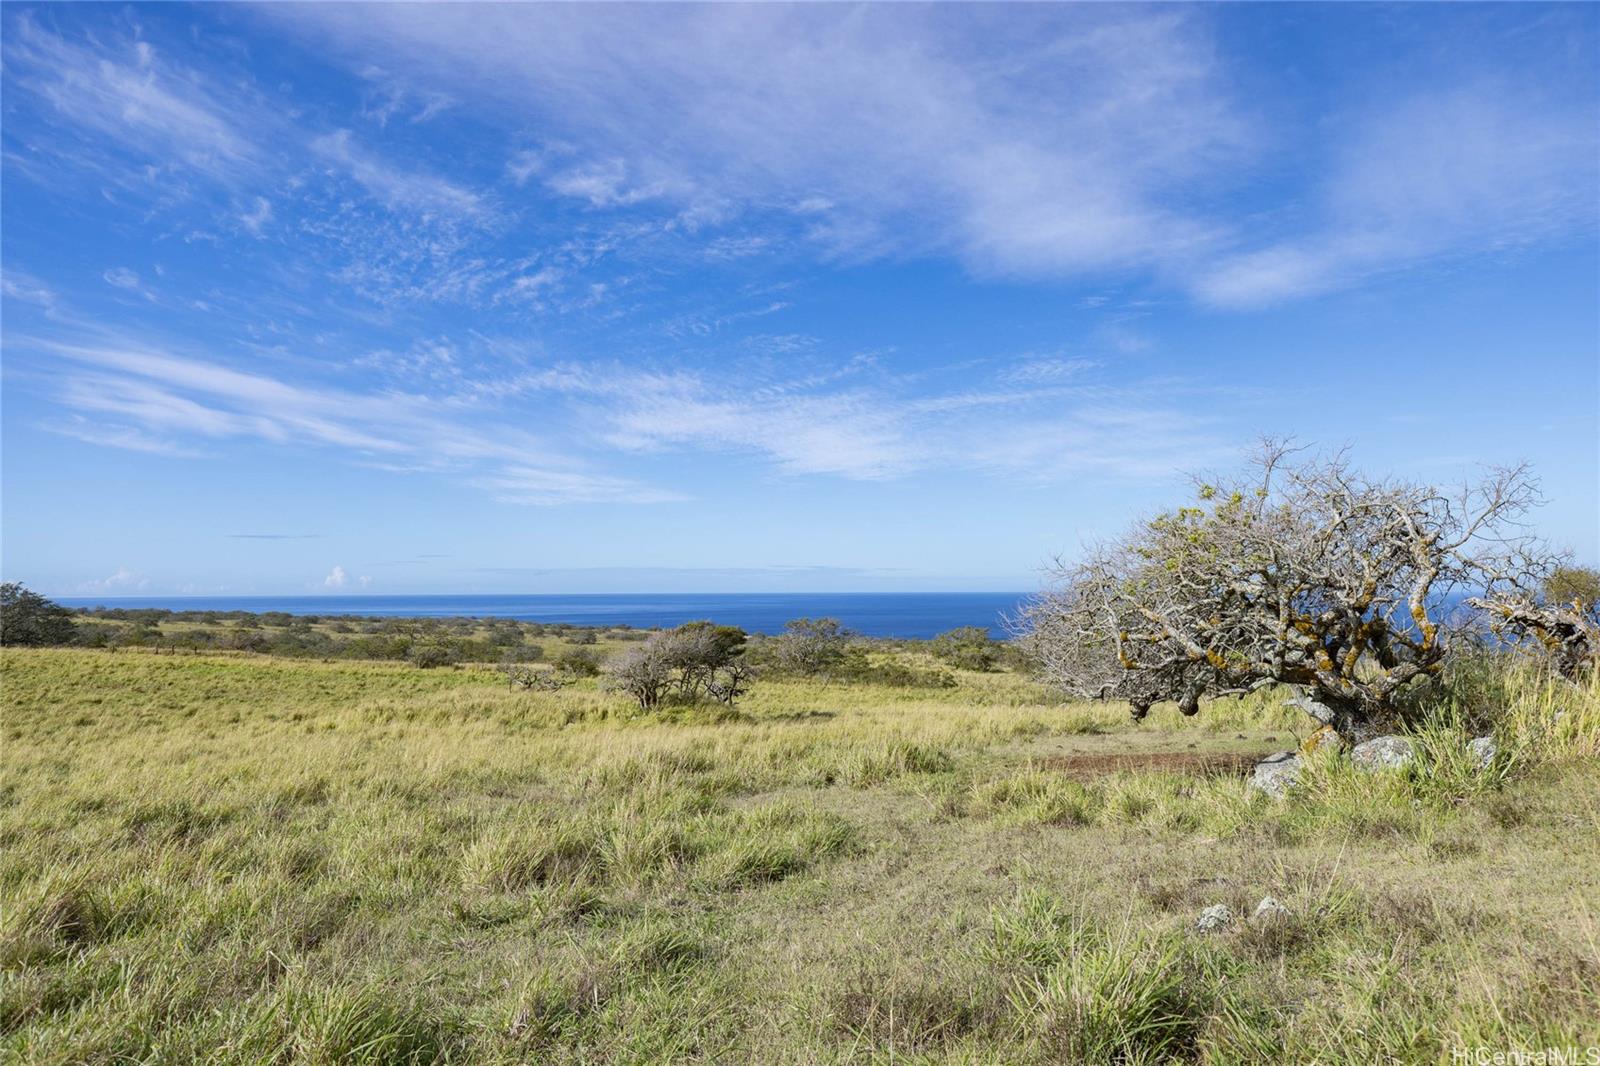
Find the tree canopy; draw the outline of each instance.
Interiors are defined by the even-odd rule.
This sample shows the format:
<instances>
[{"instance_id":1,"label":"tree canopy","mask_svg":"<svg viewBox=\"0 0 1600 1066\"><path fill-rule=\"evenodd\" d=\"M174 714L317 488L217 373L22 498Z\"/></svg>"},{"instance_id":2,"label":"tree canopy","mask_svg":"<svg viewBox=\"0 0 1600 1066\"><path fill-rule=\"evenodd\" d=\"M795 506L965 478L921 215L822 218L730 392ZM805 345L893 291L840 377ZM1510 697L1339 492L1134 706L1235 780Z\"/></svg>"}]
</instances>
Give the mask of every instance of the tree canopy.
<instances>
[{"instance_id":1,"label":"tree canopy","mask_svg":"<svg viewBox=\"0 0 1600 1066\"><path fill-rule=\"evenodd\" d=\"M0 588L0 644L42 646L71 643L74 638L75 625L71 611L18 583L4 583Z\"/></svg>"}]
</instances>

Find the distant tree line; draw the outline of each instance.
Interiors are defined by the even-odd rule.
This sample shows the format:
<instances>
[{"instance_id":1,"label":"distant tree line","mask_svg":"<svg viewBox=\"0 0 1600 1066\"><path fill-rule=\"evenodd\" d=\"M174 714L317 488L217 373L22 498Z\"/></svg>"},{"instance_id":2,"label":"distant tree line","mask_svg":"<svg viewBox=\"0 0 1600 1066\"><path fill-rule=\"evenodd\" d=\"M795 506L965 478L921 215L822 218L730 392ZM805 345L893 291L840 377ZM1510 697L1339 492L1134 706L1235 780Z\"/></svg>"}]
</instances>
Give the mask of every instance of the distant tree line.
<instances>
[{"instance_id":1,"label":"distant tree line","mask_svg":"<svg viewBox=\"0 0 1600 1066\"><path fill-rule=\"evenodd\" d=\"M234 651L302 658L408 661L425 669L464 663L499 664L502 668L542 662L569 678L594 677L605 671L614 684L652 706L665 700L730 702L746 691L755 676L948 688L956 682L949 670L914 667L885 652L923 650L953 668L984 671L1017 664L1014 650L979 627L956 628L930 641L868 640L831 618L792 620L779 635L765 636L702 620L667 630L641 630L625 625L603 627L463 617L407 618L235 611L178 611L156 608L65 608L17 584L5 585L4 643L192 651ZM639 646L603 660L596 646L602 637L609 643L635 643Z\"/></svg>"},{"instance_id":2,"label":"distant tree line","mask_svg":"<svg viewBox=\"0 0 1600 1066\"><path fill-rule=\"evenodd\" d=\"M0 610L0 640L9 645L133 648L196 652L237 651L301 658L409 661L424 668L463 663L549 662L576 676L595 676L600 666L595 628L563 624L458 617L431 619L325 615L293 615L285 612L193 611L96 607L69 610L18 584L6 584ZM648 633L621 625L602 631L610 641L643 641Z\"/></svg>"},{"instance_id":3,"label":"distant tree line","mask_svg":"<svg viewBox=\"0 0 1600 1066\"><path fill-rule=\"evenodd\" d=\"M860 637L832 618L802 618L789 621L780 635L750 635L739 629L701 620L651 634L640 646L610 658L602 669L606 688L629 695L645 710L667 705L712 702L730 705L758 679L803 679L823 682L870 683L903 687L948 688L958 684L955 675L944 669L917 668L884 651L905 648L909 642L876 642ZM934 642L935 654L943 658L960 650L958 668L995 669L1002 656L989 648L976 649L980 643L999 646L983 629L951 631Z\"/></svg>"}]
</instances>

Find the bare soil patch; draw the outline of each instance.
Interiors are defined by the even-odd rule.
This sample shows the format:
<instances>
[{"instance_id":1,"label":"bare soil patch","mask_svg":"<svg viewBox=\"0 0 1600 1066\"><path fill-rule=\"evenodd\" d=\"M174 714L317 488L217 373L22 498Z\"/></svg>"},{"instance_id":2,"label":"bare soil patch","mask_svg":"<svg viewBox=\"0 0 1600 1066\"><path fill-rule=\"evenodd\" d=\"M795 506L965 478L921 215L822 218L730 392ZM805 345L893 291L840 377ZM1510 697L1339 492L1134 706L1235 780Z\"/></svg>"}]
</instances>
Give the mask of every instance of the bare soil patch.
<instances>
[{"instance_id":1,"label":"bare soil patch","mask_svg":"<svg viewBox=\"0 0 1600 1066\"><path fill-rule=\"evenodd\" d=\"M1033 760L1037 768L1062 772L1072 777L1093 778L1129 771L1162 772L1201 777L1226 776L1243 776L1249 773L1260 759L1259 755L1236 753L1155 751L1151 752L1091 753L1050 756Z\"/></svg>"}]
</instances>

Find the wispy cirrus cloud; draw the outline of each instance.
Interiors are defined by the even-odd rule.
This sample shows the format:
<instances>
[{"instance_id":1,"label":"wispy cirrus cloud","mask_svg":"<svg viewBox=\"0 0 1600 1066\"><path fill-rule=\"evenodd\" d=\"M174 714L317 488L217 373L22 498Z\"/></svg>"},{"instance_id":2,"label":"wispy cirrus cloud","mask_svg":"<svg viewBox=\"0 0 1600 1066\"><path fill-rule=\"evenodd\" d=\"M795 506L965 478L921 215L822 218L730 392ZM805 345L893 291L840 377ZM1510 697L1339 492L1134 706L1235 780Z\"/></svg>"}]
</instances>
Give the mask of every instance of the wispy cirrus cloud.
<instances>
[{"instance_id":1,"label":"wispy cirrus cloud","mask_svg":"<svg viewBox=\"0 0 1600 1066\"><path fill-rule=\"evenodd\" d=\"M119 181L146 180L157 174L181 172L231 187L249 181L267 163L261 147L236 117L247 105L232 91L208 83L183 66L168 62L154 44L124 32L73 40L42 27L32 13L23 12L9 21L5 49L6 67L19 86L43 99L66 125L93 141L61 139L39 147L79 165L86 163ZM121 157L145 160L151 170L142 176L105 159L100 149L113 145Z\"/></svg>"},{"instance_id":2,"label":"wispy cirrus cloud","mask_svg":"<svg viewBox=\"0 0 1600 1066\"><path fill-rule=\"evenodd\" d=\"M241 370L147 345L43 342L25 343L56 358L56 398L72 415L46 429L105 446L192 459L230 441L258 441L282 448L331 450L353 463L389 472L457 479L509 504L666 503L691 498L690 486L639 478L628 469L654 454L741 455L782 476L885 480L954 469L1043 483L1089 470L1135 477L1163 476L1231 449L1230 427L1192 412L1201 389L1180 380L1147 378L1108 385L1092 360L1025 357L964 374L949 387L934 387L919 374L905 379L858 358L796 374L753 366L718 370L643 370L620 363L551 363L509 372L438 340L413 357L380 352L364 359L400 380L431 381L428 395L377 385L360 391ZM532 420L563 441L560 449L520 427Z\"/></svg>"},{"instance_id":3,"label":"wispy cirrus cloud","mask_svg":"<svg viewBox=\"0 0 1600 1066\"><path fill-rule=\"evenodd\" d=\"M490 286L516 271L473 249L473 229L495 217L485 193L403 156L384 152L349 128L323 125L279 100L239 69L145 39L135 11L88 34L59 33L29 11L8 18L4 53L8 92L44 105L19 112L32 120L48 112L50 122L8 121L8 135L27 150L6 152L7 179L24 175L46 186L93 186L92 194L141 203L142 209L180 228L188 241L220 239L218 235L241 232L260 239L273 230L294 243L300 261L381 302L486 299ZM438 93L401 94L415 121L426 121L449 104ZM125 267L107 273L106 281L122 286L134 273Z\"/></svg>"},{"instance_id":4,"label":"wispy cirrus cloud","mask_svg":"<svg viewBox=\"0 0 1600 1066\"><path fill-rule=\"evenodd\" d=\"M952 255L978 274L1052 278L1141 272L1215 307L1251 307L1340 288L1447 256L1477 255L1593 229L1599 118L1591 93L1495 53L1374 79L1372 106L1276 113L1252 98L1252 81L1208 10L1107 5L911 8L683 6L664 9L505 6L474 9L471 19L450 6L267 8L281 22L351 53L407 56L419 78L458 94L511 128L542 130L550 147L517 150L506 165L517 182L580 201L596 211L666 210L683 222L745 218L751 225L706 239L708 258L748 255L776 243L756 219L786 218L775 232L842 257ZM1408 31L1434 40L1427 14ZM1249 212L1237 208L1246 189L1256 198Z\"/></svg>"},{"instance_id":5,"label":"wispy cirrus cloud","mask_svg":"<svg viewBox=\"0 0 1600 1066\"><path fill-rule=\"evenodd\" d=\"M51 354L63 364L56 368L58 401L75 414L69 420L44 427L90 443L180 457L197 457L205 452L198 444L252 439L283 447L333 449L354 461L394 471L454 477L486 488L502 499L526 503L664 502L679 496L600 471L515 426L417 396L388 392L360 392L314 384L297 384L146 346L26 341L20 346Z\"/></svg>"},{"instance_id":6,"label":"wispy cirrus cloud","mask_svg":"<svg viewBox=\"0 0 1600 1066\"><path fill-rule=\"evenodd\" d=\"M140 428L126 425L109 426L75 413L65 418L42 422L39 427L51 433L97 446L178 458L199 458L206 454L203 450L185 445L174 440L154 435Z\"/></svg>"},{"instance_id":7,"label":"wispy cirrus cloud","mask_svg":"<svg viewBox=\"0 0 1600 1066\"><path fill-rule=\"evenodd\" d=\"M8 267L0 277L0 299L17 301L40 307L48 317L55 317L61 309L61 298L55 289L29 274Z\"/></svg>"},{"instance_id":8,"label":"wispy cirrus cloud","mask_svg":"<svg viewBox=\"0 0 1600 1066\"><path fill-rule=\"evenodd\" d=\"M231 539L266 540L272 541L291 540L319 539L321 535L317 534L254 533L231 533L224 536Z\"/></svg>"},{"instance_id":9,"label":"wispy cirrus cloud","mask_svg":"<svg viewBox=\"0 0 1600 1066\"><path fill-rule=\"evenodd\" d=\"M273 219L273 207L271 202L264 197L258 196L253 198L253 203L250 209L242 213L239 217L240 224L254 236L261 237L266 227Z\"/></svg>"},{"instance_id":10,"label":"wispy cirrus cloud","mask_svg":"<svg viewBox=\"0 0 1600 1066\"><path fill-rule=\"evenodd\" d=\"M887 9L724 8L707 5L672 9L480 8L470 20L442 8L265 10L291 24L362 49L405 55L433 85L448 84L518 121L547 129L556 154L523 150L508 164L517 178L604 209L662 200L691 218L726 217L730 209L778 209L802 220L813 241L841 253L953 253L985 271L1058 273L1163 260L1207 241L1211 227L1173 206L1164 192L1249 143L1248 124L1231 107L1203 28L1181 14L1083 8L1028 12L947 9L935 17ZM713 245L714 254L747 254L759 247L759 234ZM986 38L1004 49L1004 63L961 44Z\"/></svg>"},{"instance_id":11,"label":"wispy cirrus cloud","mask_svg":"<svg viewBox=\"0 0 1600 1066\"><path fill-rule=\"evenodd\" d=\"M1086 376L1096 365L1086 361L1043 382L1015 372L1039 365L1036 359L1001 369L979 389L968 385L932 392L892 378L863 383L851 372L792 377L745 376L734 385L726 373L645 372L618 365L562 365L522 375L504 387L521 395L547 391L576 398L585 425L606 445L623 452L718 451L756 457L789 476L830 476L867 481L899 478L936 470L962 470L1046 482L1076 473L1102 472L1135 477L1165 477L1194 464L1198 455L1217 460L1232 454L1236 443L1221 420L1193 413L1194 399L1208 391L1183 381L1146 379L1113 386Z\"/></svg>"},{"instance_id":12,"label":"wispy cirrus cloud","mask_svg":"<svg viewBox=\"0 0 1600 1066\"><path fill-rule=\"evenodd\" d=\"M472 484L492 493L495 499L505 503L545 505L581 502L616 502L640 504L681 502L693 498L683 492L646 486L625 478L514 465L504 467L492 474L474 478Z\"/></svg>"},{"instance_id":13,"label":"wispy cirrus cloud","mask_svg":"<svg viewBox=\"0 0 1600 1066\"><path fill-rule=\"evenodd\" d=\"M309 144L313 153L353 179L377 199L391 207L415 210L427 214L463 218L475 217L486 209L480 194L438 176L412 169L398 167L360 147L349 130L337 130L313 139Z\"/></svg>"},{"instance_id":14,"label":"wispy cirrus cloud","mask_svg":"<svg viewBox=\"0 0 1600 1066\"><path fill-rule=\"evenodd\" d=\"M1400 270L1436 258L1505 250L1593 231L1600 180L1599 111L1594 105L1544 99L1524 85L1481 81L1419 94L1371 113L1345 118L1314 202L1309 231L1253 249L1223 256L1200 271L1192 287L1201 300L1224 307L1252 307L1351 285L1368 277Z\"/></svg>"},{"instance_id":15,"label":"wispy cirrus cloud","mask_svg":"<svg viewBox=\"0 0 1600 1066\"><path fill-rule=\"evenodd\" d=\"M447 94L435 92L418 91L404 80L379 66L367 66L359 74L370 86L363 101L362 115L381 128L387 126L391 119L401 118L412 124L425 123L455 106L459 102Z\"/></svg>"}]
</instances>

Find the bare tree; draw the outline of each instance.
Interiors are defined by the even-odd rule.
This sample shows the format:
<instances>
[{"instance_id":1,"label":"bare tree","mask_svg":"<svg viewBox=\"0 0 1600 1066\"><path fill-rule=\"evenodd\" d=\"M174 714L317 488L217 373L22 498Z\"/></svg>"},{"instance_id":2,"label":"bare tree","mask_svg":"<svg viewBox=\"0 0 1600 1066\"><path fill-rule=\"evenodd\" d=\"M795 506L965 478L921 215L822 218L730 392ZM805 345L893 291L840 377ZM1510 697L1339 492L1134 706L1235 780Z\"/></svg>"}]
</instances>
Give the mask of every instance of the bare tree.
<instances>
[{"instance_id":1,"label":"bare tree","mask_svg":"<svg viewBox=\"0 0 1600 1066\"><path fill-rule=\"evenodd\" d=\"M750 683L755 678L755 672L749 663L738 660L732 660L714 671L704 687L706 695L731 708L737 698L748 691Z\"/></svg>"},{"instance_id":2,"label":"bare tree","mask_svg":"<svg viewBox=\"0 0 1600 1066\"><path fill-rule=\"evenodd\" d=\"M1157 701L1174 700L1185 715L1197 713L1202 697L1245 693L1272 683L1295 687L1305 710L1342 733L1360 734L1391 712L1402 689L1441 670L1445 648L1441 602L1454 589L1483 587L1486 560L1532 556L1532 544L1516 522L1537 500L1536 485L1523 465L1494 471L1454 493L1404 482L1373 480L1353 470L1343 456L1301 460L1282 442L1267 441L1259 449L1247 476L1197 484L1197 503L1144 521L1119 540L1096 547L1076 566L1057 566L1054 585L1023 609L1020 635L1048 678L1076 697L1126 699L1138 719Z\"/></svg>"},{"instance_id":3,"label":"bare tree","mask_svg":"<svg viewBox=\"0 0 1600 1066\"><path fill-rule=\"evenodd\" d=\"M640 645L607 662L604 670L608 687L628 693L638 701L642 709L652 709L669 697L688 704L708 697L729 705L747 690L754 673L741 659L747 635L736 627L718 626L708 622L690 622L671 630L654 633Z\"/></svg>"},{"instance_id":4,"label":"bare tree","mask_svg":"<svg viewBox=\"0 0 1600 1066\"><path fill-rule=\"evenodd\" d=\"M509 661L501 664L500 669L508 678L508 690L519 687L525 690L548 691L558 691L574 683L574 678L560 675L553 669L541 668L524 663Z\"/></svg>"},{"instance_id":5,"label":"bare tree","mask_svg":"<svg viewBox=\"0 0 1600 1066\"><path fill-rule=\"evenodd\" d=\"M673 683L673 669L669 653L656 634L642 644L608 660L602 669L604 683L607 688L625 693L636 700L642 709L647 710L658 707Z\"/></svg>"},{"instance_id":6,"label":"bare tree","mask_svg":"<svg viewBox=\"0 0 1600 1066\"><path fill-rule=\"evenodd\" d=\"M1508 565L1495 566L1486 595L1467 601L1487 615L1489 627L1503 642L1544 657L1557 672L1570 680L1579 680L1600 665L1600 572L1587 568L1558 564L1545 569L1542 559L1513 558ZM1544 572L1536 588L1528 575L1537 575Z\"/></svg>"},{"instance_id":7,"label":"bare tree","mask_svg":"<svg viewBox=\"0 0 1600 1066\"><path fill-rule=\"evenodd\" d=\"M783 633L774 641L777 663L784 672L812 676L824 673L842 660L853 635L834 618L800 618L787 622Z\"/></svg>"},{"instance_id":8,"label":"bare tree","mask_svg":"<svg viewBox=\"0 0 1600 1066\"><path fill-rule=\"evenodd\" d=\"M686 623L666 632L653 635L650 639L659 643L671 667L676 673L675 681L678 697L690 703L712 694L712 689L726 672L742 656L747 637L744 631L736 627L715 625L707 620Z\"/></svg>"}]
</instances>

